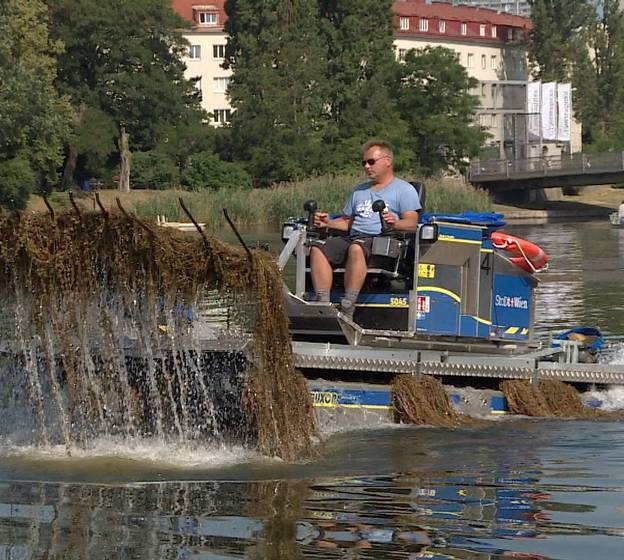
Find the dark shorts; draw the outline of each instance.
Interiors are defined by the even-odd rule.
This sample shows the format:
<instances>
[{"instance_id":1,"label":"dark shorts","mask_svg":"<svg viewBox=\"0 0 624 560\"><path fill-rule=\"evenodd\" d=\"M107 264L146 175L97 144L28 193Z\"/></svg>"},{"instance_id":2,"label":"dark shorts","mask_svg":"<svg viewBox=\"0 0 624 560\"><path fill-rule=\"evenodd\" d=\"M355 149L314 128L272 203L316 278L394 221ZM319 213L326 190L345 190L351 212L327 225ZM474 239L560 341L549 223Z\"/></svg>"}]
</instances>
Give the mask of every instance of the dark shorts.
<instances>
[{"instance_id":1,"label":"dark shorts","mask_svg":"<svg viewBox=\"0 0 624 560\"><path fill-rule=\"evenodd\" d=\"M355 243L361 246L364 252L366 259L368 262L371 252L373 237L369 236L332 236L322 240L315 240L311 245L319 248L333 267L342 267L346 262L348 251L350 246Z\"/></svg>"}]
</instances>

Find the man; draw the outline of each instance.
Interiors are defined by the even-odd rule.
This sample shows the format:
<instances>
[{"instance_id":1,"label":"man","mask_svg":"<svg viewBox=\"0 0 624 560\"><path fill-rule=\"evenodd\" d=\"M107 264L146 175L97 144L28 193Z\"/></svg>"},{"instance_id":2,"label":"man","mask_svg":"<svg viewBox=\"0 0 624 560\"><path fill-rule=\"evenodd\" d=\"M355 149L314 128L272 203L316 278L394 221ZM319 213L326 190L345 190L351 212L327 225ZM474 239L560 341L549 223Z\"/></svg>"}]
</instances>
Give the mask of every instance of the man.
<instances>
[{"instance_id":1,"label":"man","mask_svg":"<svg viewBox=\"0 0 624 560\"><path fill-rule=\"evenodd\" d=\"M341 301L341 310L351 317L355 309L355 303L367 275L367 263L371 250L373 237L381 233L381 223L378 214L371 208L376 200L384 200L386 207L382 214L389 229L399 231L416 231L421 207L418 194L412 185L394 176L393 165L393 151L386 141L370 141L362 147L362 164L369 180L355 187L339 217L331 220L326 212L316 212L314 218L314 225L318 228L328 228L345 234L315 242L311 249L310 256L312 281L318 301L329 302L333 276L332 268L345 265L344 283L345 293Z\"/></svg>"},{"instance_id":2,"label":"man","mask_svg":"<svg viewBox=\"0 0 624 560\"><path fill-rule=\"evenodd\" d=\"M624 201L622 201L618 208L618 214L619 220L621 224L624 223Z\"/></svg>"}]
</instances>

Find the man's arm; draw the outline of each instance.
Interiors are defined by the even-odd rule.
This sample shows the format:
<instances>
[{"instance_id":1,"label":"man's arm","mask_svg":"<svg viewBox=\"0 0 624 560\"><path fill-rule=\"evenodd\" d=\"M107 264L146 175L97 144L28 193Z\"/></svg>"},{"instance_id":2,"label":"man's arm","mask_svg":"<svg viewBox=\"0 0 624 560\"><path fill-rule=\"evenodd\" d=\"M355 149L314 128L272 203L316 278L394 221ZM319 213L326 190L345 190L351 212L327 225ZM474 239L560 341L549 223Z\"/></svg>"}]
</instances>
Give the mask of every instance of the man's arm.
<instances>
[{"instance_id":1,"label":"man's arm","mask_svg":"<svg viewBox=\"0 0 624 560\"><path fill-rule=\"evenodd\" d=\"M419 218L419 211L407 211L402 213L399 220L392 212L386 210L384 213L384 219L390 228L396 231L404 231L411 232L416 231Z\"/></svg>"},{"instance_id":2,"label":"man's arm","mask_svg":"<svg viewBox=\"0 0 624 560\"><path fill-rule=\"evenodd\" d=\"M342 231L349 231L352 221L351 217L343 215L337 218L330 220L328 214L324 212L316 212L314 218L314 226L317 228L327 228Z\"/></svg>"}]
</instances>

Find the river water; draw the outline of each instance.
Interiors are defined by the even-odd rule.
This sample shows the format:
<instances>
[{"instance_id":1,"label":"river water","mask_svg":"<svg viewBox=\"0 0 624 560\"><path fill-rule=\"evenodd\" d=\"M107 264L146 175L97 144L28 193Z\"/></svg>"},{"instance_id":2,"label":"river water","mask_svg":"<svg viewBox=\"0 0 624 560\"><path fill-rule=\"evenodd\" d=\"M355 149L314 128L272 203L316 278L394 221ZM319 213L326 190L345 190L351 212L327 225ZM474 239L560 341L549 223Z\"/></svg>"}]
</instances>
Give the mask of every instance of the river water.
<instances>
[{"instance_id":1,"label":"river water","mask_svg":"<svg viewBox=\"0 0 624 560\"><path fill-rule=\"evenodd\" d=\"M112 559L117 558L222 560L240 558L259 559L464 559L541 558L554 559L621 558L624 547L624 427L621 423L541 420L503 418L484 427L454 429L384 426L371 430L344 430L324 435L315 458L303 464L285 464L237 448L188 446L181 443L136 442L132 447L112 440L97 441L93 448L67 459L62 448L39 449L14 446L9 439L0 442L0 559ZM551 255L550 269L541 275L537 309L538 333L545 335L576 325L600 326L610 344L605 360L624 365L624 230L616 230L601 222L508 227L507 231L538 243ZM613 404L624 406L624 389L614 388L608 396Z\"/></svg>"}]
</instances>

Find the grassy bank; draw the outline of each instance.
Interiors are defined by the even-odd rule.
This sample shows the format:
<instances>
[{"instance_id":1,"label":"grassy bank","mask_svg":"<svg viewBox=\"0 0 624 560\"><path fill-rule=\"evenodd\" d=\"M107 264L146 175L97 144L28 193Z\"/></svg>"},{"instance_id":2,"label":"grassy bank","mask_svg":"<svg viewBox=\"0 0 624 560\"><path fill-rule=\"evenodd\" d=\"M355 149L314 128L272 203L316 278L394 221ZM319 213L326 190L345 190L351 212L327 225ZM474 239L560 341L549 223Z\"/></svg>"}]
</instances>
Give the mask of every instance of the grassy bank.
<instances>
[{"instance_id":1,"label":"grassy bank","mask_svg":"<svg viewBox=\"0 0 624 560\"><path fill-rule=\"evenodd\" d=\"M177 200L182 196L186 205L197 220L206 224L209 231L216 231L225 224L221 209L227 208L230 216L240 225L279 224L288 217L304 215L303 204L308 199L317 200L319 209L338 213L343 207L346 199L354 185L362 181L362 175L327 176L280 184L268 189L238 190L227 190L195 192L176 190L152 191L136 190L120 197L125 208L144 217L154 218L159 215L164 216L170 221L188 221ZM493 206L486 194L460 182L448 180L435 182L427 181L426 210L432 212L491 211ZM101 191L100 196L106 208L114 208L118 191ZM55 193L51 198L52 206L69 207L69 199L65 193ZM28 207L32 211L46 210L40 198L36 198ZM82 206L94 209L92 197L87 195L79 200Z\"/></svg>"}]
</instances>

